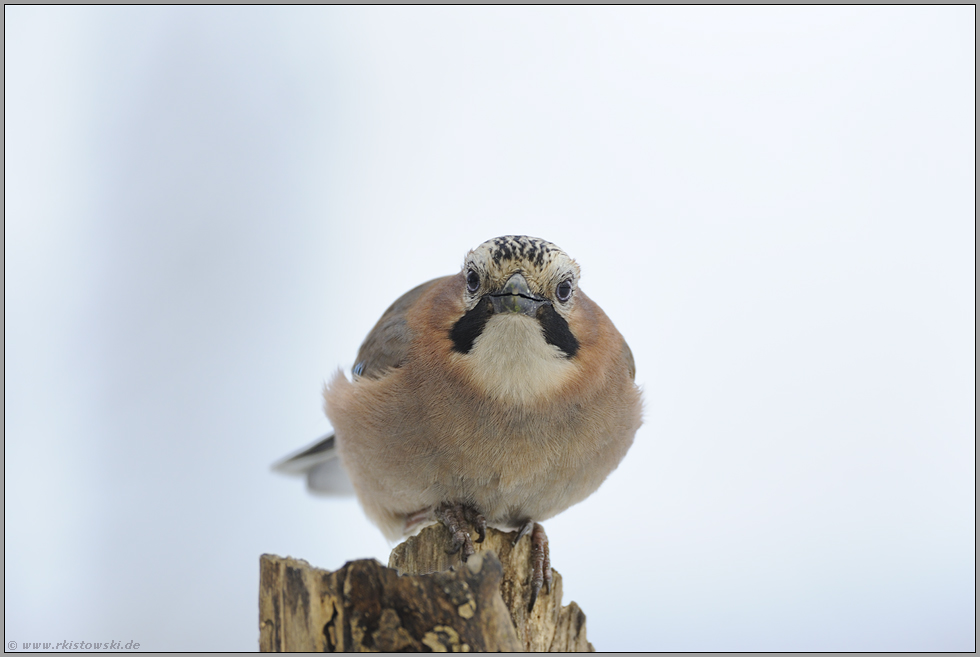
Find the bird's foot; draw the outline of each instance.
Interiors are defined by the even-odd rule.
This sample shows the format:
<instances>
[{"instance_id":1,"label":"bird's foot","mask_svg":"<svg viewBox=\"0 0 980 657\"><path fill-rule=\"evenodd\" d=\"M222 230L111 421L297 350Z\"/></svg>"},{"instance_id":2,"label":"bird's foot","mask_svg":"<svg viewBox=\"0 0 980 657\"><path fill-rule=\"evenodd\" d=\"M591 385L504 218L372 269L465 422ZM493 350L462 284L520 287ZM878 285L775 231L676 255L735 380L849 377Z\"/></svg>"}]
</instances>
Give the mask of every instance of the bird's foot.
<instances>
[{"instance_id":1,"label":"bird's foot","mask_svg":"<svg viewBox=\"0 0 980 657\"><path fill-rule=\"evenodd\" d=\"M465 518L476 531L478 535L477 543L483 543L486 537L487 522L483 515L480 513L472 506L464 505L463 508Z\"/></svg>"},{"instance_id":2,"label":"bird's foot","mask_svg":"<svg viewBox=\"0 0 980 657\"><path fill-rule=\"evenodd\" d=\"M444 503L435 509L434 515L449 531L452 539L451 547L447 554L454 554L462 550L461 557L464 563L475 551L467 526L471 525L477 532L479 537L476 542L483 543L486 533L486 521L483 515L472 506L460 503Z\"/></svg>"},{"instance_id":3,"label":"bird's foot","mask_svg":"<svg viewBox=\"0 0 980 657\"><path fill-rule=\"evenodd\" d=\"M548 539L546 534L541 524L529 520L520 527L517 537L514 541L514 546L524 536L530 533L531 547L530 559L531 563L531 575L530 579L531 593L528 608L529 613L533 608L541 588L546 585L546 591L550 593L552 580Z\"/></svg>"}]
</instances>

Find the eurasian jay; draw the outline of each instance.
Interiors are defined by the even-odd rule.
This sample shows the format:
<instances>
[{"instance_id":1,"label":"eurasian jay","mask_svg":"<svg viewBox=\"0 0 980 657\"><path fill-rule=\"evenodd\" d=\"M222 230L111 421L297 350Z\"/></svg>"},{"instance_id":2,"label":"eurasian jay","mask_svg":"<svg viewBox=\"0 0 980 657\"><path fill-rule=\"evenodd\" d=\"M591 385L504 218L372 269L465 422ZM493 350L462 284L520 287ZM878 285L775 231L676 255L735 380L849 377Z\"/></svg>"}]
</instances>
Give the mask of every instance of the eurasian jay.
<instances>
[{"instance_id":1,"label":"eurasian jay","mask_svg":"<svg viewBox=\"0 0 980 657\"><path fill-rule=\"evenodd\" d=\"M393 541L429 523L441 521L452 535L451 553L462 549L463 560L474 552L467 523L473 526L482 541L487 525L532 534L532 605L543 583L551 580L547 539L539 523L590 496L624 457L641 422L641 394L634 382L635 365L629 346L602 310L579 288L580 266L555 244L528 236L505 236L489 240L468 253L460 273L432 280L407 292L389 307L361 345L350 381L339 370L324 389L325 410L335 433L277 464L280 471L306 474L311 491L341 492L351 484L366 514Z\"/></svg>"}]
</instances>

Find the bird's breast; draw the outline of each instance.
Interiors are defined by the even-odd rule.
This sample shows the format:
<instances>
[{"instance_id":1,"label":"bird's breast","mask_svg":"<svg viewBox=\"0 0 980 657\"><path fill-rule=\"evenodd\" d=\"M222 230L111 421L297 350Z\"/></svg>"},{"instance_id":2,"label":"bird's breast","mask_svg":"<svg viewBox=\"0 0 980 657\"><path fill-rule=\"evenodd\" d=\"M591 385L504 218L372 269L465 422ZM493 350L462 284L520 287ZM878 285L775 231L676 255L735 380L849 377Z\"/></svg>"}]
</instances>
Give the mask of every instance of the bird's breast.
<instances>
[{"instance_id":1,"label":"bird's breast","mask_svg":"<svg viewBox=\"0 0 980 657\"><path fill-rule=\"evenodd\" d=\"M503 314L492 316L481 334L476 339L470 353L456 356L468 372L471 384L492 400L520 406L537 403L556 393L575 373L575 363L562 350L546 341L541 324L534 318L519 314Z\"/></svg>"}]
</instances>

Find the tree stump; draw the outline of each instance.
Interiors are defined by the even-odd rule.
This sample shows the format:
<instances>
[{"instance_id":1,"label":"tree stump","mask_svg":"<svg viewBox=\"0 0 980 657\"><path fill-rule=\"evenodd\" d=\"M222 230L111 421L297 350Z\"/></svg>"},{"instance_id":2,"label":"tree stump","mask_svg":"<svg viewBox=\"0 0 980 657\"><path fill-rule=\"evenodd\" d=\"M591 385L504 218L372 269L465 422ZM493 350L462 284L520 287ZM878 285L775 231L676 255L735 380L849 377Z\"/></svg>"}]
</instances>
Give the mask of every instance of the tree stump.
<instances>
[{"instance_id":1,"label":"tree stump","mask_svg":"<svg viewBox=\"0 0 980 657\"><path fill-rule=\"evenodd\" d=\"M260 651L282 651L595 651L586 638L585 615L575 602L561 608L561 576L554 571L551 591L541 590L533 610L528 613L530 550L529 536L511 546L515 535L488 528L485 542L473 544L478 552L463 565L459 555L446 555L449 536L443 525L433 525L393 549L387 569L375 560L352 561L333 573L314 568L304 561L270 555L261 556L260 609Z\"/></svg>"}]
</instances>

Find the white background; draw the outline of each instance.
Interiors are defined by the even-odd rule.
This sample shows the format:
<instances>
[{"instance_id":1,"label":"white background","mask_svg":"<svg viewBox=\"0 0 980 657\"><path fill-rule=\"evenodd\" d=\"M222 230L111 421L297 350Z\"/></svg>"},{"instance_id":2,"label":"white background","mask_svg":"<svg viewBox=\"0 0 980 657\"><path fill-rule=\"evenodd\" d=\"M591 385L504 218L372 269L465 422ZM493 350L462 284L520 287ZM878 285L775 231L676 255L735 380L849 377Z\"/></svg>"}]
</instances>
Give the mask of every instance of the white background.
<instances>
[{"instance_id":1,"label":"white background","mask_svg":"<svg viewBox=\"0 0 980 657\"><path fill-rule=\"evenodd\" d=\"M645 422L623 464L594 496L545 524L567 596L587 611L589 639L604 650L975 650L975 46L975 7L631 8L5 8L5 641L134 641L154 650L256 649L259 554L298 556L327 569L364 556L385 561L390 547L353 502L313 498L299 481L270 473L270 463L330 430L321 410L320 388L337 367L349 368L362 338L391 301L418 282L457 271L467 250L493 236L521 232L554 241L582 264L582 287L603 307L632 346L645 396Z\"/></svg>"}]
</instances>

